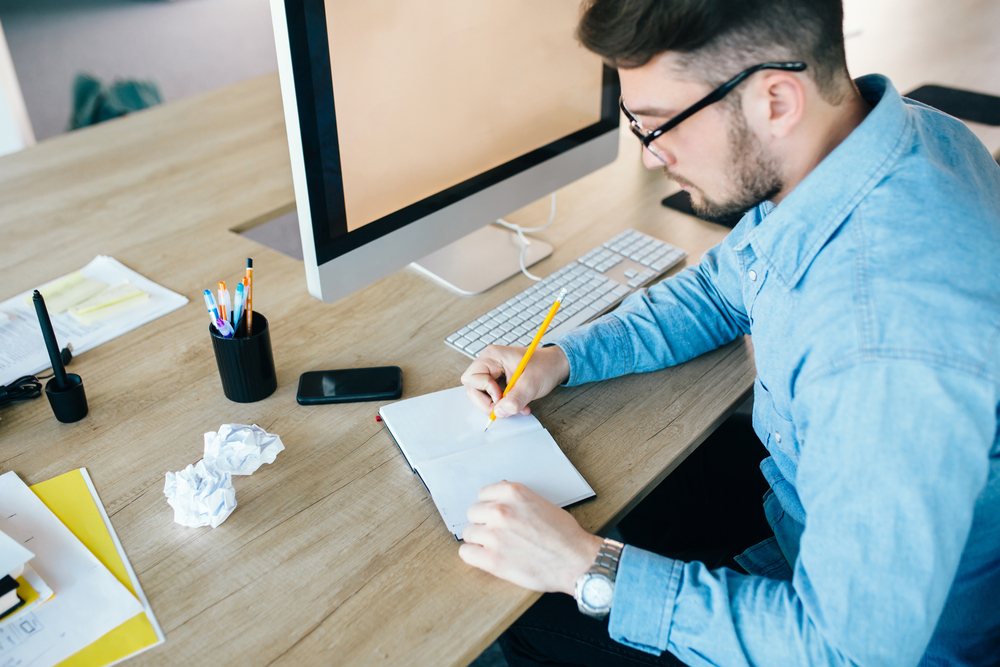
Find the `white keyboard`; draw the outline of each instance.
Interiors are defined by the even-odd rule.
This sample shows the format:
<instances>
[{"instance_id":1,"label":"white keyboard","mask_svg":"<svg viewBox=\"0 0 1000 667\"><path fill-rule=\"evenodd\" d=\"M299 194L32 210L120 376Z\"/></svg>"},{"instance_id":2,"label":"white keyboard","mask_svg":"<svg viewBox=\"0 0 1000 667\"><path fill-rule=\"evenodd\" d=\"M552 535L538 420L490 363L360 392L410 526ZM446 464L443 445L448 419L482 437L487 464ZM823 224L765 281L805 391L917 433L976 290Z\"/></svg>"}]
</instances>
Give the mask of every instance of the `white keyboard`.
<instances>
[{"instance_id":1,"label":"white keyboard","mask_svg":"<svg viewBox=\"0 0 1000 667\"><path fill-rule=\"evenodd\" d=\"M653 281L687 256L686 252L669 244L634 230L627 230L538 282L446 338L446 344L474 359L488 344L528 346L562 288L567 289L567 294L541 343L545 344L612 309L627 295Z\"/></svg>"}]
</instances>

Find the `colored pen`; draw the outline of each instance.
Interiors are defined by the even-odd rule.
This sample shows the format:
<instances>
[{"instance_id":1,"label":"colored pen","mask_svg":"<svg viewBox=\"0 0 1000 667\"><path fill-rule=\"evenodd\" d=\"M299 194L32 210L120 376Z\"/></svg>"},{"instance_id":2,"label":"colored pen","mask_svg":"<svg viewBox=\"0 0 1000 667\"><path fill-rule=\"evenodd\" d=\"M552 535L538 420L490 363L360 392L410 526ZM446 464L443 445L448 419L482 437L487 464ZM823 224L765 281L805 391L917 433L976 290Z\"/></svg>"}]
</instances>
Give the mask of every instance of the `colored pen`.
<instances>
[{"instance_id":1,"label":"colored pen","mask_svg":"<svg viewBox=\"0 0 1000 667\"><path fill-rule=\"evenodd\" d=\"M252 335L253 303L253 288L252 284L253 274L253 262L252 258L247 258L246 276L247 282L246 284L245 305L247 320L247 336Z\"/></svg>"},{"instance_id":2,"label":"colored pen","mask_svg":"<svg viewBox=\"0 0 1000 667\"><path fill-rule=\"evenodd\" d=\"M523 356L510 380L507 384L501 398L507 395L516 383L546 331L568 290L562 289L558 296L529 346ZM490 420L484 432L492 425L496 419L495 411L488 416Z\"/></svg>"},{"instance_id":3,"label":"colored pen","mask_svg":"<svg viewBox=\"0 0 1000 667\"><path fill-rule=\"evenodd\" d=\"M227 320L227 313L231 313L230 295L227 289L224 281L220 281L218 287L218 296L219 298L218 303L220 310L221 319Z\"/></svg>"},{"instance_id":4,"label":"colored pen","mask_svg":"<svg viewBox=\"0 0 1000 667\"><path fill-rule=\"evenodd\" d=\"M244 297L244 288L242 282L236 286L234 305L232 323L234 330L238 327L242 313Z\"/></svg>"},{"instance_id":5,"label":"colored pen","mask_svg":"<svg viewBox=\"0 0 1000 667\"><path fill-rule=\"evenodd\" d=\"M227 320L219 318L215 323L220 335L225 338L229 338L233 337L235 331L232 325L227 321Z\"/></svg>"},{"instance_id":6,"label":"colored pen","mask_svg":"<svg viewBox=\"0 0 1000 667\"><path fill-rule=\"evenodd\" d=\"M220 314L213 296L209 289L204 289L204 297L206 305L210 315L210 318L213 324L220 318Z\"/></svg>"},{"instance_id":7,"label":"colored pen","mask_svg":"<svg viewBox=\"0 0 1000 667\"><path fill-rule=\"evenodd\" d=\"M43 297L39 291L35 290L32 297L43 338L51 363L57 391L65 391L69 386L68 379L59 349L57 341Z\"/></svg>"}]
</instances>

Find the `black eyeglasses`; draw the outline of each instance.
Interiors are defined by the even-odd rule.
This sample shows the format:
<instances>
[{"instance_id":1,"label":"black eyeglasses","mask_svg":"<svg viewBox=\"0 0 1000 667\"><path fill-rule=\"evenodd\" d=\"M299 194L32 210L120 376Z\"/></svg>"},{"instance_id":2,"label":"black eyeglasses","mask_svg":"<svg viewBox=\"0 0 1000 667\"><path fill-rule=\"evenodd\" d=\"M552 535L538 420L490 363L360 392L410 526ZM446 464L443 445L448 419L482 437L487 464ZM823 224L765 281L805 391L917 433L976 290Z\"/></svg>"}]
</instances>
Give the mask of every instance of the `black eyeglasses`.
<instances>
[{"instance_id":1,"label":"black eyeglasses","mask_svg":"<svg viewBox=\"0 0 1000 667\"><path fill-rule=\"evenodd\" d=\"M667 162L651 145L656 139L675 127L680 123L704 108L721 100L743 81L758 71L770 69L777 70L800 72L806 69L807 65L803 62L769 62L756 65L744 70L688 108L681 112L665 123L654 129L647 131L643 128L641 122L628 111L624 104L623 96L620 100L620 108L630 125L630 129L647 149L662 162Z\"/></svg>"}]
</instances>

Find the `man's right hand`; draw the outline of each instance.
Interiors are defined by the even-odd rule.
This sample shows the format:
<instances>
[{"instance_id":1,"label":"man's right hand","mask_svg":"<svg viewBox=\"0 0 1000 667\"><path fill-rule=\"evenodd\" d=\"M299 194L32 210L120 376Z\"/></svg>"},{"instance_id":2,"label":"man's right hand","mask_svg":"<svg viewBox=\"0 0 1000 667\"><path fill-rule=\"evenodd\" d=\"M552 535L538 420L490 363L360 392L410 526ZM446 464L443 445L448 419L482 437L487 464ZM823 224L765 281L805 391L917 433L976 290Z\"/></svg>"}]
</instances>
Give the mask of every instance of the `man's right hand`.
<instances>
[{"instance_id":1,"label":"man's right hand","mask_svg":"<svg viewBox=\"0 0 1000 667\"><path fill-rule=\"evenodd\" d=\"M563 351L556 345L543 348L537 348L514 387L507 396L502 398L503 388L497 381L501 378L511 378L527 348L491 345L484 349L463 374L461 379L470 400L482 411L487 414L495 411L497 419L520 413L530 414L529 402L548 394L551 390L568 379L570 370L568 359Z\"/></svg>"}]
</instances>

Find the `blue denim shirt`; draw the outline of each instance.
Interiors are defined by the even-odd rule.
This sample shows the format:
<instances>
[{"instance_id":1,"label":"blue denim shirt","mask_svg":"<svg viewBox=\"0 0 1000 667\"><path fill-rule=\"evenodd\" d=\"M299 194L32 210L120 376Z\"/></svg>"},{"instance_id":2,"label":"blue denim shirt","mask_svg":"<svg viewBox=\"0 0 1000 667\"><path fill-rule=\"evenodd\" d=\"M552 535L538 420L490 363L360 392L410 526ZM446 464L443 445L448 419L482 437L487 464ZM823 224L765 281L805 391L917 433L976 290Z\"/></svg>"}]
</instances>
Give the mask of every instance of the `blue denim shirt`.
<instances>
[{"instance_id":1,"label":"blue denim shirt","mask_svg":"<svg viewBox=\"0 0 1000 667\"><path fill-rule=\"evenodd\" d=\"M626 546L620 565L608 631L616 641L656 654L667 649L688 665L1000 665L1000 233L1000 169L980 142L957 119L901 97L886 78L872 74L856 82L873 108L868 117L779 204L758 206L696 266L627 299L618 310L557 341L571 362L570 385L678 364L751 332L757 376L754 388L754 429L772 455L760 465L771 487L763 502L776 537L747 551L740 561L751 575L682 562Z\"/></svg>"}]
</instances>

